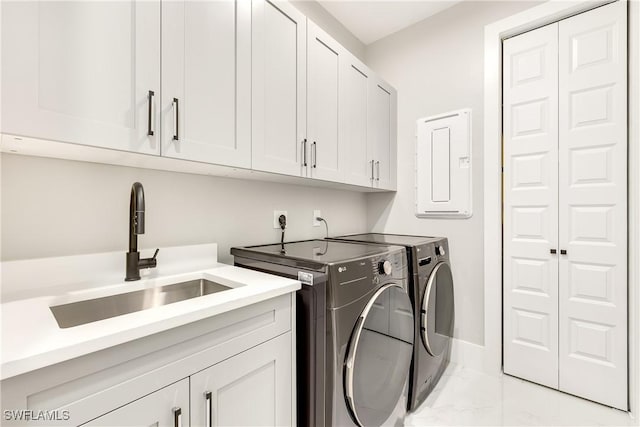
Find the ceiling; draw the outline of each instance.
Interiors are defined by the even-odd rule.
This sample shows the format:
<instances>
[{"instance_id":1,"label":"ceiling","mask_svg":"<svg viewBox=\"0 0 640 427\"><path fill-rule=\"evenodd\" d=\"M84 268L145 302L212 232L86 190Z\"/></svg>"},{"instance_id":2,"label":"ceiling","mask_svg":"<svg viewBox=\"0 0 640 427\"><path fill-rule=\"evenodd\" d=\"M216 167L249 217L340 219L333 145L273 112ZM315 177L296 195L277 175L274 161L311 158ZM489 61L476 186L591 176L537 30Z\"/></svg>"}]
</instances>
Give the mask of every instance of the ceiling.
<instances>
[{"instance_id":1,"label":"ceiling","mask_svg":"<svg viewBox=\"0 0 640 427\"><path fill-rule=\"evenodd\" d=\"M339 21L362 42L367 45L420 21L460 2L462 0L399 0L395 1L383 0L317 0L319 4Z\"/></svg>"}]
</instances>

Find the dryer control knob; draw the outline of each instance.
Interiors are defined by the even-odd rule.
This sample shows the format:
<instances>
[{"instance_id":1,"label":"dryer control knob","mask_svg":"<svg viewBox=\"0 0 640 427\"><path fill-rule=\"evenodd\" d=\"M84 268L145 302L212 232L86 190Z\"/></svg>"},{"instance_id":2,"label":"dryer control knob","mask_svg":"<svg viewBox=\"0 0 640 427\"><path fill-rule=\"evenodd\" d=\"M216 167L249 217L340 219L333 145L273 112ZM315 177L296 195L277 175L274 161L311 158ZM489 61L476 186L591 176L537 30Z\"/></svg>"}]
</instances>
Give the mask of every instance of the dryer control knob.
<instances>
[{"instance_id":1,"label":"dryer control knob","mask_svg":"<svg viewBox=\"0 0 640 427\"><path fill-rule=\"evenodd\" d=\"M378 272L381 274L390 275L392 272L392 265L390 261L387 260L383 262L379 262L378 267Z\"/></svg>"},{"instance_id":2,"label":"dryer control knob","mask_svg":"<svg viewBox=\"0 0 640 427\"><path fill-rule=\"evenodd\" d=\"M444 247L440 245L440 246L437 247L437 253L439 256L443 256L445 255L445 251Z\"/></svg>"}]
</instances>

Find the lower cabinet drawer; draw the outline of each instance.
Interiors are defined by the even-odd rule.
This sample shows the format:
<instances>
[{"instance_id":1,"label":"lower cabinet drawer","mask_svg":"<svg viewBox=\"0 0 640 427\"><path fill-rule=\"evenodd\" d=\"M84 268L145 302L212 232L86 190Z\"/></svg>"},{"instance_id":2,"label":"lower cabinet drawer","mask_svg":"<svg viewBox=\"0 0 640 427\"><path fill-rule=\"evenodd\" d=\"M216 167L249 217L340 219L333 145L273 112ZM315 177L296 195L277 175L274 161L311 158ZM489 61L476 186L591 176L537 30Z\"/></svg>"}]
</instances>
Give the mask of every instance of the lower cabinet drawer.
<instances>
[{"instance_id":1,"label":"lower cabinet drawer","mask_svg":"<svg viewBox=\"0 0 640 427\"><path fill-rule=\"evenodd\" d=\"M145 426L168 427L188 427L190 418L189 405L189 379L186 378L178 382L170 385L114 410L83 425L92 427Z\"/></svg>"}]
</instances>

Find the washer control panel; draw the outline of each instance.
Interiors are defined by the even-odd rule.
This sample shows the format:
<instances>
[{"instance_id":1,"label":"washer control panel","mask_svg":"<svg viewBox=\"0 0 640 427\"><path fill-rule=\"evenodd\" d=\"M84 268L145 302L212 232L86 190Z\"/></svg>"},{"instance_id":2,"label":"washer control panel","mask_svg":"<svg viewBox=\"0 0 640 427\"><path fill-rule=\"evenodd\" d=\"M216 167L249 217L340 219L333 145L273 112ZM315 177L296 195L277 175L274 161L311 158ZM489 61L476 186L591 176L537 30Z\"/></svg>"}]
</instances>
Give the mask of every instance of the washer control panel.
<instances>
[{"instance_id":1,"label":"washer control panel","mask_svg":"<svg viewBox=\"0 0 640 427\"><path fill-rule=\"evenodd\" d=\"M403 279L407 277L407 271L406 252L403 250L397 250L389 253L383 256L375 257L371 259L371 264L374 277L377 283L391 279Z\"/></svg>"},{"instance_id":2,"label":"washer control panel","mask_svg":"<svg viewBox=\"0 0 640 427\"><path fill-rule=\"evenodd\" d=\"M384 260L386 261L380 261L378 264L378 273L383 275L387 275L387 276L391 274L393 269L391 262L388 260Z\"/></svg>"}]
</instances>

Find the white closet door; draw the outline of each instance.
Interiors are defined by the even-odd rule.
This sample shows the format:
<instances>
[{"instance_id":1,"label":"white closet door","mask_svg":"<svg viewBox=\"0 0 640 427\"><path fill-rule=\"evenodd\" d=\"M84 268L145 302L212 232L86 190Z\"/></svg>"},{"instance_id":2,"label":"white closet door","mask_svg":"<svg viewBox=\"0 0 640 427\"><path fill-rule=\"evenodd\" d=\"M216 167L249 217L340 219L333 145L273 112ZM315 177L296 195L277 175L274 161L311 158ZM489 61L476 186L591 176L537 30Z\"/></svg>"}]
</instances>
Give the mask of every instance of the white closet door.
<instances>
[{"instance_id":1,"label":"white closet door","mask_svg":"<svg viewBox=\"0 0 640 427\"><path fill-rule=\"evenodd\" d=\"M557 249L558 229L558 164L557 154L558 138L557 105L558 83L557 42L558 24L553 24L504 41L503 45L504 149L504 290L504 372L554 388L558 386L558 270L557 255L551 253L551 249Z\"/></svg>"},{"instance_id":2,"label":"white closet door","mask_svg":"<svg viewBox=\"0 0 640 427\"><path fill-rule=\"evenodd\" d=\"M560 257L560 301L559 305L560 337L560 369L559 386L561 390L625 410L627 406L627 167L626 2L616 2L560 22L559 32L560 60L559 74L560 190L560 247L568 252Z\"/></svg>"}]
</instances>

